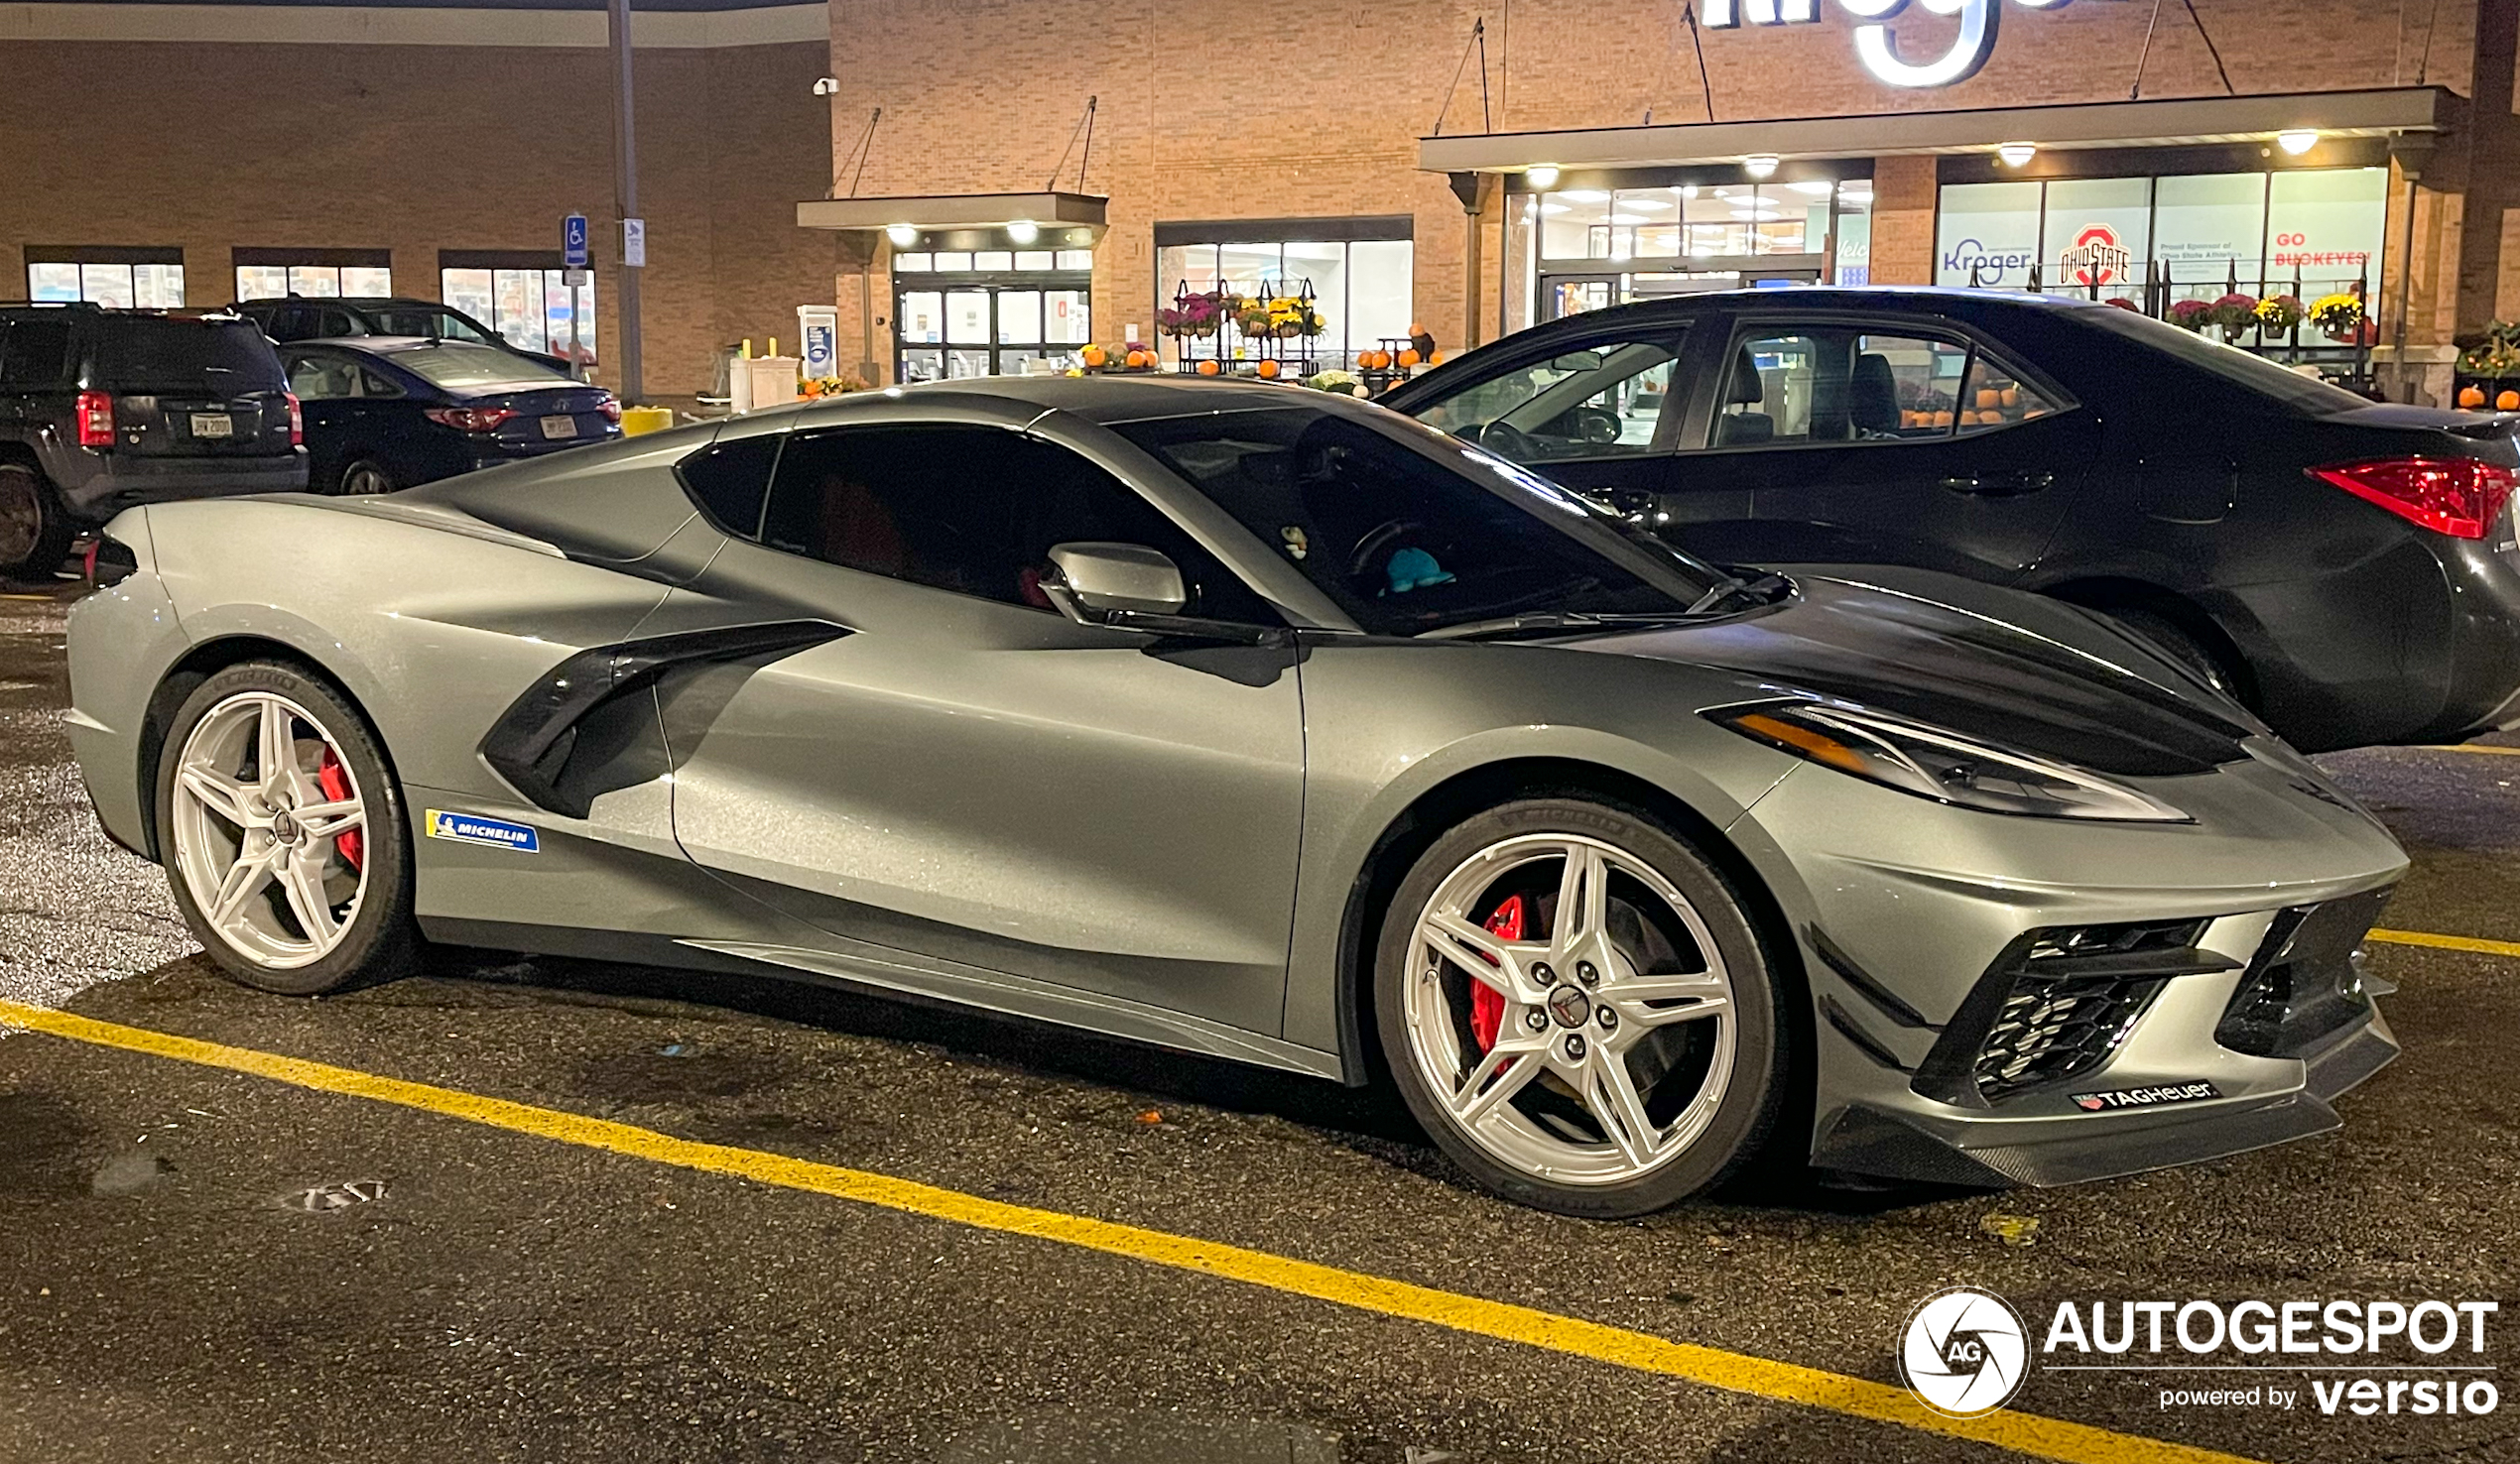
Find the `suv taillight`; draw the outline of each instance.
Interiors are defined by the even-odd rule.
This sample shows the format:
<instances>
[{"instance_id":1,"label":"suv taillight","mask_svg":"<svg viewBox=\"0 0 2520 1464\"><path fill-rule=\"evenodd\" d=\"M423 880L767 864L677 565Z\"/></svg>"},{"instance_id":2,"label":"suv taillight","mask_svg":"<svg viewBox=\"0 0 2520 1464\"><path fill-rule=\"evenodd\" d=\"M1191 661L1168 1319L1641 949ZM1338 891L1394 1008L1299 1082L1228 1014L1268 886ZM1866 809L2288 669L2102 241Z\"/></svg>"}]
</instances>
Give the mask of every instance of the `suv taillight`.
<instances>
[{"instance_id":1,"label":"suv taillight","mask_svg":"<svg viewBox=\"0 0 2520 1464\"><path fill-rule=\"evenodd\" d=\"M2439 459L2406 457L2368 460L2310 469L2310 475L2369 501L2421 527L2457 538L2479 541L2492 529L2520 478L2512 468L2465 458Z\"/></svg>"},{"instance_id":2,"label":"suv taillight","mask_svg":"<svg viewBox=\"0 0 2520 1464\"><path fill-rule=\"evenodd\" d=\"M289 420L291 443L293 447L304 446L304 417L301 399L293 392L285 393Z\"/></svg>"},{"instance_id":3,"label":"suv taillight","mask_svg":"<svg viewBox=\"0 0 2520 1464\"><path fill-rule=\"evenodd\" d=\"M423 408L424 415L434 422L467 432L490 432L517 414L512 410L501 408Z\"/></svg>"},{"instance_id":4,"label":"suv taillight","mask_svg":"<svg viewBox=\"0 0 2520 1464\"><path fill-rule=\"evenodd\" d=\"M115 438L114 403L110 394L96 391L81 391L76 397L74 407L78 446L102 448L112 446Z\"/></svg>"}]
</instances>

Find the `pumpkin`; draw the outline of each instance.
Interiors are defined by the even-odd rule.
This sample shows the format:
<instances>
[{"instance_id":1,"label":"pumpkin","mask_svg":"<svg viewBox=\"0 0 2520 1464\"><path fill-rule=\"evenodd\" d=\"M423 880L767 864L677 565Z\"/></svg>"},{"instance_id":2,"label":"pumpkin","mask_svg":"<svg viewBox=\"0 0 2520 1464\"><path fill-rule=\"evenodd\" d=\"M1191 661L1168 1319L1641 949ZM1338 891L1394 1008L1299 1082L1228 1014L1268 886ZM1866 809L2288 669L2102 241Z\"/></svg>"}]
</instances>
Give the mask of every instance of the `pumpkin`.
<instances>
[{"instance_id":1,"label":"pumpkin","mask_svg":"<svg viewBox=\"0 0 2520 1464\"><path fill-rule=\"evenodd\" d=\"M1419 364L1421 357L1417 350L1410 348L1400 352L1398 356L1398 364L1403 367L1409 367Z\"/></svg>"},{"instance_id":2,"label":"pumpkin","mask_svg":"<svg viewBox=\"0 0 2520 1464\"><path fill-rule=\"evenodd\" d=\"M2497 395L2495 405L2497 410L2504 412L2520 411L2520 391L2506 390Z\"/></svg>"},{"instance_id":3,"label":"pumpkin","mask_svg":"<svg viewBox=\"0 0 2520 1464\"><path fill-rule=\"evenodd\" d=\"M2007 409L2018 407L2020 394L2017 387L2006 387L2000 390L2000 405Z\"/></svg>"},{"instance_id":4,"label":"pumpkin","mask_svg":"<svg viewBox=\"0 0 2520 1464\"><path fill-rule=\"evenodd\" d=\"M1438 350L1430 353L1427 358L1427 363L1431 365L1441 365L1445 358L1443 352Z\"/></svg>"},{"instance_id":5,"label":"pumpkin","mask_svg":"<svg viewBox=\"0 0 2520 1464\"><path fill-rule=\"evenodd\" d=\"M1079 354L1084 365L1089 368L1100 368L1108 362L1108 353L1100 345L1087 345Z\"/></svg>"},{"instance_id":6,"label":"pumpkin","mask_svg":"<svg viewBox=\"0 0 2520 1464\"><path fill-rule=\"evenodd\" d=\"M1197 373L1203 376L1214 376L1218 374L1220 369L1218 363L1213 360L1200 360L1197 367Z\"/></svg>"},{"instance_id":7,"label":"pumpkin","mask_svg":"<svg viewBox=\"0 0 2520 1464\"><path fill-rule=\"evenodd\" d=\"M1975 394L1975 405L1977 409L1982 410L1995 408L2000 400L1999 390L1992 388L1979 388Z\"/></svg>"},{"instance_id":8,"label":"pumpkin","mask_svg":"<svg viewBox=\"0 0 2520 1464\"><path fill-rule=\"evenodd\" d=\"M1429 334L1425 326L1421 322L1412 321L1408 328L1408 333L1412 338Z\"/></svg>"},{"instance_id":9,"label":"pumpkin","mask_svg":"<svg viewBox=\"0 0 2520 1464\"><path fill-rule=\"evenodd\" d=\"M1264 379L1276 379L1281 373L1280 363L1275 360L1264 359L1258 363L1257 374Z\"/></svg>"},{"instance_id":10,"label":"pumpkin","mask_svg":"<svg viewBox=\"0 0 2520 1464\"><path fill-rule=\"evenodd\" d=\"M1932 427L1948 427L1953 425L1954 414L1950 410L1938 410L1933 415Z\"/></svg>"},{"instance_id":11,"label":"pumpkin","mask_svg":"<svg viewBox=\"0 0 2520 1464\"><path fill-rule=\"evenodd\" d=\"M2484 391L2478 386L2470 385L2457 392L2457 405L2462 409L2480 409L2485 405L2486 397Z\"/></svg>"}]
</instances>

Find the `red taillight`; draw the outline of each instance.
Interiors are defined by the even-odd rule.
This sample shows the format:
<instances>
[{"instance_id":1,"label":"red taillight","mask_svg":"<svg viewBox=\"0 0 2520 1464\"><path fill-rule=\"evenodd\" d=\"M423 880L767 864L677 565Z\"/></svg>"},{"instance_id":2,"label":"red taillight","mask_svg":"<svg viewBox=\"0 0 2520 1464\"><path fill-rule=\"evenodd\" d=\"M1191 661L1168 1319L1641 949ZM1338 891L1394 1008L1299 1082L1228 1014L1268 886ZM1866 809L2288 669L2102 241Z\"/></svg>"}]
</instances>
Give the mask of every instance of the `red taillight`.
<instances>
[{"instance_id":1,"label":"red taillight","mask_svg":"<svg viewBox=\"0 0 2520 1464\"><path fill-rule=\"evenodd\" d=\"M609 422L618 423L622 420L623 410L617 398L607 394L598 402L598 409Z\"/></svg>"},{"instance_id":2,"label":"red taillight","mask_svg":"<svg viewBox=\"0 0 2520 1464\"><path fill-rule=\"evenodd\" d=\"M290 428L290 439L293 447L304 446L304 417L301 399L294 393L285 393Z\"/></svg>"},{"instance_id":3,"label":"red taillight","mask_svg":"<svg viewBox=\"0 0 2520 1464\"><path fill-rule=\"evenodd\" d=\"M424 415L434 422L467 432L490 432L517 414L511 409L499 408L425 408Z\"/></svg>"},{"instance_id":4,"label":"red taillight","mask_svg":"<svg viewBox=\"0 0 2520 1464\"><path fill-rule=\"evenodd\" d=\"M110 394L96 391L83 391L77 394L74 407L78 444L83 447L109 447L113 445L115 434L114 404Z\"/></svg>"},{"instance_id":5,"label":"red taillight","mask_svg":"<svg viewBox=\"0 0 2520 1464\"><path fill-rule=\"evenodd\" d=\"M2483 539L2500 516L2520 477L2512 468L2465 458L2438 459L2407 457L2370 460L2310 469L2310 474L2386 509L2419 526L2457 538Z\"/></svg>"}]
</instances>

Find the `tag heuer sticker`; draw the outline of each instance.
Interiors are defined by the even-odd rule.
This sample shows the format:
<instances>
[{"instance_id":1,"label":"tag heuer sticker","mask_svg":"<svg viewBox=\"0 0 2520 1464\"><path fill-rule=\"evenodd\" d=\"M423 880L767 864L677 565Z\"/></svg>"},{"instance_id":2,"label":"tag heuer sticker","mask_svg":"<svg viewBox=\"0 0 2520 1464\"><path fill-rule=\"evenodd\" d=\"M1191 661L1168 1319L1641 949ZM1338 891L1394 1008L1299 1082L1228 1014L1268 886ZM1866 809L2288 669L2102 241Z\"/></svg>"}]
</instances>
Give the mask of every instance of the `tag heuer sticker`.
<instances>
[{"instance_id":1,"label":"tag heuer sticker","mask_svg":"<svg viewBox=\"0 0 2520 1464\"><path fill-rule=\"evenodd\" d=\"M2217 1098L2223 1095L2210 1080L2185 1083L2072 1094L2073 1100L2080 1109L2093 1112L2152 1107Z\"/></svg>"},{"instance_id":2,"label":"tag heuer sticker","mask_svg":"<svg viewBox=\"0 0 2520 1464\"><path fill-rule=\"evenodd\" d=\"M539 853L539 835L530 825L466 813L430 809L425 813L425 829L430 838L497 847L527 853Z\"/></svg>"}]
</instances>

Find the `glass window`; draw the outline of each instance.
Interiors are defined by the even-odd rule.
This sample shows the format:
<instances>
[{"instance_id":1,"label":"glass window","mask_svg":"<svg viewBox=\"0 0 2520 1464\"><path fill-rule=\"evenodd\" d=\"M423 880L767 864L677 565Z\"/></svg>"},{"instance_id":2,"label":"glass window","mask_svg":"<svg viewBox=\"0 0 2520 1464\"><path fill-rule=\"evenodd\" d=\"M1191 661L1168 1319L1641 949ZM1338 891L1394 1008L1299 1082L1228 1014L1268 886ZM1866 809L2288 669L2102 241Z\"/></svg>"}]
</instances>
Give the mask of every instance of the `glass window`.
<instances>
[{"instance_id":1,"label":"glass window","mask_svg":"<svg viewBox=\"0 0 2520 1464\"><path fill-rule=\"evenodd\" d=\"M945 295L945 340L956 343L987 343L990 338L989 293L985 291L955 291Z\"/></svg>"},{"instance_id":2,"label":"glass window","mask_svg":"<svg viewBox=\"0 0 2520 1464\"><path fill-rule=\"evenodd\" d=\"M1834 248L1834 283L1843 286L1869 285L1870 215L1873 198L1871 180L1849 180L1839 185L1836 202L1837 208Z\"/></svg>"},{"instance_id":3,"label":"glass window","mask_svg":"<svg viewBox=\"0 0 2520 1464\"><path fill-rule=\"evenodd\" d=\"M1013 256L1011 251L977 251L972 256L972 268L976 271L1002 272L1013 269Z\"/></svg>"},{"instance_id":4,"label":"glass window","mask_svg":"<svg viewBox=\"0 0 2520 1464\"><path fill-rule=\"evenodd\" d=\"M1057 254L1057 268L1064 271L1089 271L1092 266L1092 255L1090 250L1059 250Z\"/></svg>"},{"instance_id":5,"label":"glass window","mask_svg":"<svg viewBox=\"0 0 2520 1464\"><path fill-rule=\"evenodd\" d=\"M72 331L66 320L21 318L0 326L0 384L13 387L52 386L68 374Z\"/></svg>"},{"instance_id":6,"label":"glass window","mask_svg":"<svg viewBox=\"0 0 2520 1464\"><path fill-rule=\"evenodd\" d=\"M1631 455L1651 450L1679 349L1678 336L1609 343L1525 366L1480 382L1417 414L1430 426L1479 443L1502 457L1527 464L1561 459Z\"/></svg>"},{"instance_id":7,"label":"glass window","mask_svg":"<svg viewBox=\"0 0 2520 1464\"><path fill-rule=\"evenodd\" d=\"M1858 439L1935 437L1949 434L1953 427L1968 354L1967 347L1946 341L1905 336L1866 334L1857 338L1847 389L1849 436Z\"/></svg>"},{"instance_id":8,"label":"glass window","mask_svg":"<svg viewBox=\"0 0 2520 1464\"><path fill-rule=\"evenodd\" d=\"M311 298L320 297L331 298L341 295L338 268L328 267L308 267L290 266L287 272L290 293Z\"/></svg>"},{"instance_id":9,"label":"glass window","mask_svg":"<svg viewBox=\"0 0 2520 1464\"><path fill-rule=\"evenodd\" d=\"M393 294L390 267L342 267L339 272L340 294L349 297L389 297Z\"/></svg>"},{"instance_id":10,"label":"glass window","mask_svg":"<svg viewBox=\"0 0 2520 1464\"><path fill-rule=\"evenodd\" d=\"M114 389L141 392L156 388L198 390L210 372L220 372L223 384L239 392L279 387L282 375L271 347L259 328L248 322L178 317L141 316L122 320L103 334L96 373Z\"/></svg>"},{"instance_id":11,"label":"glass window","mask_svg":"<svg viewBox=\"0 0 2520 1464\"><path fill-rule=\"evenodd\" d=\"M1041 291L1000 291L997 296L997 341L1010 344L1029 344L1043 341L1042 297Z\"/></svg>"},{"instance_id":12,"label":"glass window","mask_svg":"<svg viewBox=\"0 0 2520 1464\"><path fill-rule=\"evenodd\" d=\"M934 267L937 271L951 272L969 272L972 268L972 254L967 251L941 251L933 255Z\"/></svg>"},{"instance_id":13,"label":"glass window","mask_svg":"<svg viewBox=\"0 0 2520 1464\"><path fill-rule=\"evenodd\" d=\"M443 388L461 388L510 383L539 384L559 378L550 368L494 346L441 341L392 352L392 363Z\"/></svg>"},{"instance_id":14,"label":"glass window","mask_svg":"<svg viewBox=\"0 0 2520 1464\"><path fill-rule=\"evenodd\" d=\"M934 268L933 257L930 252L921 251L896 254L893 258L893 267L896 272L929 272Z\"/></svg>"},{"instance_id":15,"label":"glass window","mask_svg":"<svg viewBox=\"0 0 2520 1464\"><path fill-rule=\"evenodd\" d=\"M2323 295L2342 292L2367 277L2376 285L2387 207L2387 170L2375 168L2287 172L2272 174L2268 211L2267 293L2290 292L2307 302Z\"/></svg>"},{"instance_id":16,"label":"glass window","mask_svg":"<svg viewBox=\"0 0 2520 1464\"><path fill-rule=\"evenodd\" d=\"M1938 285L1966 287L1971 283L1974 268L1976 283L1986 288L2026 288L2030 269L2040 258L2041 183L2034 182L1953 184L1943 187L1938 215Z\"/></svg>"},{"instance_id":17,"label":"glass window","mask_svg":"<svg viewBox=\"0 0 2520 1464\"><path fill-rule=\"evenodd\" d=\"M38 302L86 302L110 307L164 309L182 308L185 305L183 267L179 264L83 264L53 262L30 262L28 266L28 299Z\"/></svg>"},{"instance_id":18,"label":"glass window","mask_svg":"<svg viewBox=\"0 0 2520 1464\"><path fill-rule=\"evenodd\" d=\"M1713 446L1752 445L1776 441L1810 441L1816 383L1829 375L1842 383L1849 367L1844 348L1851 342L1841 333L1834 341L1800 333L1782 333L1745 340L1737 350L1714 427Z\"/></svg>"},{"instance_id":19,"label":"glass window","mask_svg":"<svg viewBox=\"0 0 2520 1464\"><path fill-rule=\"evenodd\" d=\"M1609 221L1614 227L1623 229L1635 258L1672 258L1682 253L1682 224L1681 199L1670 188L1620 189L1613 196Z\"/></svg>"},{"instance_id":20,"label":"glass window","mask_svg":"<svg viewBox=\"0 0 2520 1464\"><path fill-rule=\"evenodd\" d=\"M950 349L945 352L945 376L949 379L969 379L991 375L993 370L990 351L984 349Z\"/></svg>"},{"instance_id":21,"label":"glass window","mask_svg":"<svg viewBox=\"0 0 2520 1464\"><path fill-rule=\"evenodd\" d=\"M1569 189L1541 194L1537 211L1544 260L1605 258L1611 253L1610 212L1611 193L1601 189Z\"/></svg>"},{"instance_id":22,"label":"glass window","mask_svg":"<svg viewBox=\"0 0 2520 1464\"><path fill-rule=\"evenodd\" d=\"M2043 284L2051 288L2099 287L2105 297L2137 291L2146 277L2151 254L2152 179L2060 180L2046 184Z\"/></svg>"},{"instance_id":23,"label":"glass window","mask_svg":"<svg viewBox=\"0 0 2520 1464\"><path fill-rule=\"evenodd\" d=\"M1324 330L1301 348L1320 361L1352 363L1356 355L1390 339L1405 339L1411 322L1414 245L1410 240L1297 241L1164 246L1158 252L1158 308L1170 308L1185 289L1194 294L1221 291L1248 297L1298 293L1309 285ZM1229 356L1243 347L1244 338L1229 318L1216 339L1200 343L1199 355L1220 350Z\"/></svg>"},{"instance_id":24,"label":"glass window","mask_svg":"<svg viewBox=\"0 0 2520 1464\"><path fill-rule=\"evenodd\" d=\"M1812 327L1763 334L1744 340L1737 349L1711 442L1716 446L1880 440L1947 435L1953 430L1963 401L1962 374L1970 353L1964 344L1922 337L1859 332L1850 327Z\"/></svg>"},{"instance_id":25,"label":"glass window","mask_svg":"<svg viewBox=\"0 0 2520 1464\"><path fill-rule=\"evenodd\" d=\"M2264 257L2267 174L2251 173L2161 178L2157 181L2153 254L2168 269L2178 297L2217 298L2234 272L2245 286L2254 286L2260 260Z\"/></svg>"},{"instance_id":26,"label":"glass window","mask_svg":"<svg viewBox=\"0 0 2520 1464\"><path fill-rule=\"evenodd\" d=\"M1963 435L2009 426L2050 415L2059 407L1991 353L1981 349L1975 353L1957 401L1956 433Z\"/></svg>"},{"instance_id":27,"label":"glass window","mask_svg":"<svg viewBox=\"0 0 2520 1464\"><path fill-rule=\"evenodd\" d=\"M720 529L746 539L756 539L772 473L785 434L778 432L762 432L715 444L679 462L676 470L710 521Z\"/></svg>"},{"instance_id":28,"label":"glass window","mask_svg":"<svg viewBox=\"0 0 2520 1464\"><path fill-rule=\"evenodd\" d=\"M936 349L904 349L901 354L901 381L904 385L944 379L944 352Z\"/></svg>"},{"instance_id":29,"label":"glass window","mask_svg":"<svg viewBox=\"0 0 2520 1464\"><path fill-rule=\"evenodd\" d=\"M489 321L493 312L492 272L487 269L445 269L441 271L441 301L476 320Z\"/></svg>"},{"instance_id":30,"label":"glass window","mask_svg":"<svg viewBox=\"0 0 2520 1464\"><path fill-rule=\"evenodd\" d=\"M1802 253L1815 251L1827 230L1827 196L1833 185L1827 181L1808 181L1788 183L1762 183L1756 187L1752 223L1753 254Z\"/></svg>"},{"instance_id":31,"label":"glass window","mask_svg":"<svg viewBox=\"0 0 2520 1464\"><path fill-rule=\"evenodd\" d=\"M30 301L60 303L74 302L80 299L80 282L79 267L74 264L47 263L31 263L28 267Z\"/></svg>"},{"instance_id":32,"label":"glass window","mask_svg":"<svg viewBox=\"0 0 2520 1464\"><path fill-rule=\"evenodd\" d=\"M1045 291L1045 341L1054 344L1085 344L1091 339L1088 292L1082 290Z\"/></svg>"},{"instance_id":33,"label":"glass window","mask_svg":"<svg viewBox=\"0 0 2520 1464\"><path fill-rule=\"evenodd\" d=\"M1047 250L1021 250L1014 253L1014 268L1020 271L1046 271L1055 268L1055 252Z\"/></svg>"},{"instance_id":34,"label":"glass window","mask_svg":"<svg viewBox=\"0 0 2520 1464\"><path fill-rule=\"evenodd\" d=\"M1360 240L1348 244L1347 302L1344 307L1350 352L1376 348L1382 340L1404 338L1413 319L1414 243L1408 240Z\"/></svg>"},{"instance_id":35,"label":"glass window","mask_svg":"<svg viewBox=\"0 0 2520 1464\"><path fill-rule=\"evenodd\" d=\"M310 402L352 398L360 395L360 368L350 358L329 352L306 352L293 355L288 364L289 389L302 399Z\"/></svg>"},{"instance_id":36,"label":"glass window","mask_svg":"<svg viewBox=\"0 0 2520 1464\"><path fill-rule=\"evenodd\" d=\"M1069 449L999 428L946 427L869 427L796 432L780 458L761 536L767 546L840 566L989 600L1057 613L1040 586L1052 546L1077 541L1143 544L1173 557L1191 594L1186 614L1276 624L1265 605L1190 537L1126 486Z\"/></svg>"},{"instance_id":37,"label":"glass window","mask_svg":"<svg viewBox=\"0 0 2520 1464\"><path fill-rule=\"evenodd\" d=\"M488 324L498 337L521 350L567 356L572 306L565 270L447 269L441 273L441 299L451 307ZM579 356L590 366L596 359L595 284L591 272L576 294L575 316ZM448 320L443 338L476 339L475 333ZM401 333L434 333L427 329Z\"/></svg>"},{"instance_id":38,"label":"glass window","mask_svg":"<svg viewBox=\"0 0 2520 1464\"><path fill-rule=\"evenodd\" d=\"M944 339L944 296L941 292L915 291L902 294L898 325L901 337L906 342L938 343Z\"/></svg>"},{"instance_id":39,"label":"glass window","mask_svg":"<svg viewBox=\"0 0 2520 1464\"><path fill-rule=\"evenodd\" d=\"M1173 467L1289 561L1370 633L1408 635L1534 610L1666 613L1686 608L1713 581L1712 572L1562 489L1436 432L1306 406L1116 424L1113 428Z\"/></svg>"},{"instance_id":40,"label":"glass window","mask_svg":"<svg viewBox=\"0 0 2520 1464\"><path fill-rule=\"evenodd\" d=\"M288 269L278 266L239 266L235 268L236 284L236 299L240 302L282 298L288 293Z\"/></svg>"},{"instance_id":41,"label":"glass window","mask_svg":"<svg viewBox=\"0 0 2520 1464\"><path fill-rule=\"evenodd\" d=\"M543 282L541 270L493 270L493 312L489 322L509 343L521 349L540 352L548 348Z\"/></svg>"},{"instance_id":42,"label":"glass window","mask_svg":"<svg viewBox=\"0 0 2520 1464\"><path fill-rule=\"evenodd\" d=\"M434 337L442 339L488 343L492 337L479 330L451 308L434 308L423 306L370 307L366 312L376 334Z\"/></svg>"},{"instance_id":43,"label":"glass window","mask_svg":"<svg viewBox=\"0 0 2520 1464\"><path fill-rule=\"evenodd\" d=\"M130 267L117 265L80 265L80 299L105 306L128 308L136 305L136 295Z\"/></svg>"}]
</instances>

